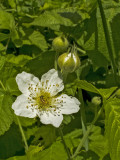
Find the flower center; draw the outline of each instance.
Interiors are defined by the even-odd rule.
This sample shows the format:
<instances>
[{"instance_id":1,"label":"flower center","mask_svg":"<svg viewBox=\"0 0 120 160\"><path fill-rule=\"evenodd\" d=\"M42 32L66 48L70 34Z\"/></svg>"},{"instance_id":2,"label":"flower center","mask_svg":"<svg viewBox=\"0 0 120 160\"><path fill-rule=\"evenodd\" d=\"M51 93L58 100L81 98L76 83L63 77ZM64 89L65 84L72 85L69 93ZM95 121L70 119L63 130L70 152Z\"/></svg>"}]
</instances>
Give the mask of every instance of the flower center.
<instances>
[{"instance_id":1,"label":"flower center","mask_svg":"<svg viewBox=\"0 0 120 160\"><path fill-rule=\"evenodd\" d=\"M50 95L50 93L46 92L42 92L38 94L36 98L36 102L38 106L38 109L46 109L50 107L51 106L52 98Z\"/></svg>"}]
</instances>

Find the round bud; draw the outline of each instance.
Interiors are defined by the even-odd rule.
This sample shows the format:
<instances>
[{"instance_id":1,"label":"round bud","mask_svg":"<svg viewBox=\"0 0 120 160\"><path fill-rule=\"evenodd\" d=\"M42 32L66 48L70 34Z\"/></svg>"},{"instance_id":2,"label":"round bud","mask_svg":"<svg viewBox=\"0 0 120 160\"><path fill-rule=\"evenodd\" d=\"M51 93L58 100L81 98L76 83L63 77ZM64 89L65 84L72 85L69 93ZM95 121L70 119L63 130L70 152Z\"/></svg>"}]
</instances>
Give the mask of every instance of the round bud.
<instances>
[{"instance_id":1,"label":"round bud","mask_svg":"<svg viewBox=\"0 0 120 160\"><path fill-rule=\"evenodd\" d=\"M120 98L120 89L118 89L115 94L116 97L119 98Z\"/></svg>"},{"instance_id":2,"label":"round bud","mask_svg":"<svg viewBox=\"0 0 120 160\"><path fill-rule=\"evenodd\" d=\"M100 97L94 96L96 97L93 97L91 102L96 106L97 106L101 104L101 97Z\"/></svg>"},{"instance_id":3,"label":"round bud","mask_svg":"<svg viewBox=\"0 0 120 160\"><path fill-rule=\"evenodd\" d=\"M67 49L69 45L69 44L68 40L64 37L57 37L53 40L52 45L54 50L58 52L65 52Z\"/></svg>"},{"instance_id":4,"label":"round bud","mask_svg":"<svg viewBox=\"0 0 120 160\"><path fill-rule=\"evenodd\" d=\"M78 53L63 53L63 54L59 56L58 60L58 64L60 68L63 72L71 73L75 71L77 68L78 70L78 68L80 65L80 60L77 54Z\"/></svg>"}]
</instances>

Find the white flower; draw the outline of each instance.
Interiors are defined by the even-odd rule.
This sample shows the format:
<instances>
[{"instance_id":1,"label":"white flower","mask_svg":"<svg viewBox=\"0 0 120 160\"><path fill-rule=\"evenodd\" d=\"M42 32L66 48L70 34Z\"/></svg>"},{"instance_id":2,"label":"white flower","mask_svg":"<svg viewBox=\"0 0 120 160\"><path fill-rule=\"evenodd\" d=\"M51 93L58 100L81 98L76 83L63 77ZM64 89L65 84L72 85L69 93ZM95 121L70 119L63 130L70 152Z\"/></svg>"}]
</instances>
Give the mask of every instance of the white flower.
<instances>
[{"instance_id":1,"label":"white flower","mask_svg":"<svg viewBox=\"0 0 120 160\"><path fill-rule=\"evenodd\" d=\"M26 117L33 118L37 116L39 116L41 122L45 124L51 124L56 127L59 127L63 119L63 115L61 114L70 114L78 112L80 103L75 97L71 97L65 94L62 94L57 96L58 92L62 91L64 88L63 82L58 73L55 69L51 69L41 77L41 82L38 78L31 74L24 72L21 73L16 76L16 81L18 85L19 89L22 93L21 95L17 97L16 101L13 103L12 107L16 115Z\"/></svg>"}]
</instances>

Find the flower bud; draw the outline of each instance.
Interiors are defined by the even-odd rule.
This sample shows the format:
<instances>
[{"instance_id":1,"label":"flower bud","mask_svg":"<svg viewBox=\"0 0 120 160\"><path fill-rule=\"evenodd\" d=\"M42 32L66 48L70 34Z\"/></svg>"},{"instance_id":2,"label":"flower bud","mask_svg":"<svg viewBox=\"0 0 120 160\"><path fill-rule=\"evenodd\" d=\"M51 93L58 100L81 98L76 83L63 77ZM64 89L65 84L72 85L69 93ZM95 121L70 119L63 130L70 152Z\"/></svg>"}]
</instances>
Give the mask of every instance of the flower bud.
<instances>
[{"instance_id":1,"label":"flower bud","mask_svg":"<svg viewBox=\"0 0 120 160\"><path fill-rule=\"evenodd\" d=\"M97 106L101 104L101 97L100 97L94 96L96 97L93 97L91 102L96 106Z\"/></svg>"},{"instance_id":2,"label":"flower bud","mask_svg":"<svg viewBox=\"0 0 120 160\"><path fill-rule=\"evenodd\" d=\"M53 40L52 45L55 51L60 52L65 52L67 49L69 45L69 44L68 40L64 37L57 37Z\"/></svg>"},{"instance_id":3,"label":"flower bud","mask_svg":"<svg viewBox=\"0 0 120 160\"><path fill-rule=\"evenodd\" d=\"M74 53L65 53L59 56L58 60L58 64L60 68L63 72L71 73L78 69L78 68L80 65L80 60L76 52Z\"/></svg>"}]
</instances>

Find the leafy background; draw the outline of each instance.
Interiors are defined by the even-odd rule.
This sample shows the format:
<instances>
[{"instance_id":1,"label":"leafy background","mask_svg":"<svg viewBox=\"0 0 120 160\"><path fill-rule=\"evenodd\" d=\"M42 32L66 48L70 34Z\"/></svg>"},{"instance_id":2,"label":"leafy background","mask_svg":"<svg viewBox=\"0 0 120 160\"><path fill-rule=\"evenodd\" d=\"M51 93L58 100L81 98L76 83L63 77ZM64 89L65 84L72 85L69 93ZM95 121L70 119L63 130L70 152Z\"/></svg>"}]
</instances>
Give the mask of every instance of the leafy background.
<instances>
[{"instance_id":1,"label":"leafy background","mask_svg":"<svg viewBox=\"0 0 120 160\"><path fill-rule=\"evenodd\" d=\"M81 61L81 65L77 73L73 73L69 74L66 83L64 92L68 94L79 98L79 94L78 89L82 89L87 128L89 128L92 121L95 115L96 107L91 102L92 97L99 96L102 98L102 104L97 109L104 107L103 111L97 121L94 125L88 137L89 146L87 152L84 144L82 148L75 160L119 160L120 154L120 101L119 97L115 97L109 98L112 93L116 90L120 83L116 84L112 70L110 57L106 42L105 35L100 12L98 5L97 0L53 0L4 0L0 0L0 160L27 160L25 159L36 160L40 159L43 160L67 160L67 156L59 134L58 129L56 129L50 125L45 126L39 122L39 119L31 119L19 117L21 123L29 146L28 155L29 157L26 156L24 143L19 129L17 120L11 107L17 96L20 95L15 79L17 74L23 71L29 72L40 78L42 74L54 67L55 52L52 47L52 40L56 37L63 34L65 35L71 44L76 43L78 50L78 54ZM119 0L105 0L102 2L109 30L111 45L113 51L115 63L117 67L117 78L120 79L119 75L120 61L120 4ZM81 141L84 134L82 129L80 112L71 116L65 116L62 126L65 141L72 155ZM78 76L81 80L76 80Z\"/></svg>"}]
</instances>

